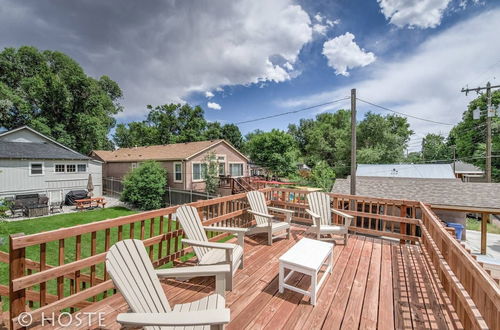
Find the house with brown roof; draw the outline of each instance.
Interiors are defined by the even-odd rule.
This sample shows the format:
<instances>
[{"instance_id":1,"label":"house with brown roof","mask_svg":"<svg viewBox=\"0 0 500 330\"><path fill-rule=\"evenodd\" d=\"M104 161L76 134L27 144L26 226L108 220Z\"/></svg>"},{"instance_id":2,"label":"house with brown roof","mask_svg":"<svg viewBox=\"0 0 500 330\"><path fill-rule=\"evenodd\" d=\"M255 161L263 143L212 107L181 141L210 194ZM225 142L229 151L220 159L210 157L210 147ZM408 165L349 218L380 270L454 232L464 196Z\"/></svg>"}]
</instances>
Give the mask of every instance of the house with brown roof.
<instances>
[{"instance_id":1,"label":"house with brown roof","mask_svg":"<svg viewBox=\"0 0 500 330\"><path fill-rule=\"evenodd\" d=\"M103 171L103 176L121 179L129 172L143 162L149 160L159 161L166 169L168 174L168 186L178 189L203 191L205 187L203 173L206 166L207 154L214 153L219 165L219 175L238 177L248 176L249 170L248 165L249 159L225 140L212 140L205 141L160 145L126 148L121 148L113 151L99 150L92 151L91 157L104 162Z\"/></svg>"}]
</instances>

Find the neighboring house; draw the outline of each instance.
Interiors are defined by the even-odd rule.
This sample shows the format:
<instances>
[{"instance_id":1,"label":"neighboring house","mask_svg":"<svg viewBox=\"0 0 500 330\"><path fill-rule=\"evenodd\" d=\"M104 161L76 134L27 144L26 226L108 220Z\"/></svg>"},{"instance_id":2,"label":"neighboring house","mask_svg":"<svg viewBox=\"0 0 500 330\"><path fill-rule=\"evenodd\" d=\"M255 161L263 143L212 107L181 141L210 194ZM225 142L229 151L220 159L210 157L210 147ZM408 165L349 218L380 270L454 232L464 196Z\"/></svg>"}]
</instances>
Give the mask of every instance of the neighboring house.
<instances>
[{"instance_id":1,"label":"neighboring house","mask_svg":"<svg viewBox=\"0 0 500 330\"><path fill-rule=\"evenodd\" d=\"M451 179L455 178L451 164L358 164L356 174L357 177L391 177L406 178Z\"/></svg>"},{"instance_id":2,"label":"neighboring house","mask_svg":"<svg viewBox=\"0 0 500 330\"><path fill-rule=\"evenodd\" d=\"M204 141L184 143L127 148L123 148L112 151L108 151L96 150L91 153L92 157L104 162L104 176L121 179L130 171L138 166L141 161L154 160L159 162L166 168L168 175L168 185L173 188L188 190L196 190L203 191L205 187L203 172L206 165L206 158L211 153L215 153L219 166L219 175L238 177L248 176L249 171L248 164L248 158L224 140L213 140L209 141Z\"/></svg>"},{"instance_id":3,"label":"neighboring house","mask_svg":"<svg viewBox=\"0 0 500 330\"><path fill-rule=\"evenodd\" d=\"M461 161L456 161L452 166L454 169L455 176L465 182L485 182L485 172L480 168L472 164Z\"/></svg>"},{"instance_id":4,"label":"neighboring house","mask_svg":"<svg viewBox=\"0 0 500 330\"><path fill-rule=\"evenodd\" d=\"M356 177L356 194L362 196L369 196L374 197L413 200L421 201L430 204L435 212L443 221L461 223L465 226L466 214L456 210L463 209L472 209L488 211L489 210L500 210L500 183L479 183L463 182L459 179L433 179L411 178L364 177ZM346 179L337 179L332 189L332 193L346 194L350 194L350 176Z\"/></svg>"},{"instance_id":5,"label":"neighboring house","mask_svg":"<svg viewBox=\"0 0 500 330\"><path fill-rule=\"evenodd\" d=\"M52 201L57 201L69 191L86 189L89 174L92 174L95 196L102 195L102 163L77 152L59 143L27 126L0 133L0 197L8 197L20 194L39 193L46 194Z\"/></svg>"}]
</instances>

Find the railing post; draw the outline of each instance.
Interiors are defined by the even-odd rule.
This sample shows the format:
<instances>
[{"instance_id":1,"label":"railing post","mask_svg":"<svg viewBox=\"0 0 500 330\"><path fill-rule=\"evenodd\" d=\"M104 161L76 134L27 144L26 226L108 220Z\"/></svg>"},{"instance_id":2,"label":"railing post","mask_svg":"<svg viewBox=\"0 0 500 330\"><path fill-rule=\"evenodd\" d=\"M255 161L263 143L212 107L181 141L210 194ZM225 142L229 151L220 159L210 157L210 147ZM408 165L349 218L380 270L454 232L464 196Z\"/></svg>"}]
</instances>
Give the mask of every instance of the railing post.
<instances>
[{"instance_id":1,"label":"railing post","mask_svg":"<svg viewBox=\"0 0 500 330\"><path fill-rule=\"evenodd\" d=\"M13 249L13 243L12 238L15 237L22 236L22 234L15 234L9 236L9 306L9 319L10 329L14 329L14 324L13 320L26 310L26 291L23 289L16 291L13 290L13 280L25 276L25 248ZM19 329L26 329L26 327L22 327Z\"/></svg>"}]
</instances>

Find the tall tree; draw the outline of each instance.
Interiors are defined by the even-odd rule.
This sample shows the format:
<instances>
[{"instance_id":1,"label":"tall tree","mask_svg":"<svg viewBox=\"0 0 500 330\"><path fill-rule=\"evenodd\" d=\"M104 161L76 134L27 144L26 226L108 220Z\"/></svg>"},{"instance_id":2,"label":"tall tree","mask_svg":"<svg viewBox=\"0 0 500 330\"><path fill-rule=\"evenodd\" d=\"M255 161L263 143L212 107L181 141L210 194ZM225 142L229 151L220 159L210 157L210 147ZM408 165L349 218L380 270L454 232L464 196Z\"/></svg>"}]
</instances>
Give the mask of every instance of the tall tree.
<instances>
[{"instance_id":1,"label":"tall tree","mask_svg":"<svg viewBox=\"0 0 500 330\"><path fill-rule=\"evenodd\" d=\"M117 83L106 76L95 79L86 75L78 63L65 54L55 51L40 51L33 47L24 46L17 49L13 48L6 48L0 54L0 126L10 129L24 125L28 125L62 143L83 153L87 153L94 149L110 149L112 145L107 136L111 129L115 124L114 115L123 110L118 101L122 97L122 92Z\"/></svg>"},{"instance_id":2,"label":"tall tree","mask_svg":"<svg viewBox=\"0 0 500 330\"><path fill-rule=\"evenodd\" d=\"M290 134L274 128L271 132L260 132L250 135L250 139L247 142L246 147L253 162L269 169L274 174L280 176L286 176L295 171L295 160L297 156L297 151L294 139Z\"/></svg>"},{"instance_id":3,"label":"tall tree","mask_svg":"<svg viewBox=\"0 0 500 330\"><path fill-rule=\"evenodd\" d=\"M302 119L298 125L289 125L289 133L293 135L299 147L302 157L309 166L313 166L319 161L325 161L335 170L337 177L343 177L349 173L350 163L350 136L351 132L350 121L350 111L340 110L332 114L328 113L319 114L315 119ZM383 116L369 112L357 126L357 135L358 139L357 150L358 163L389 163L403 160L405 147L412 133L406 119L394 115Z\"/></svg>"},{"instance_id":4,"label":"tall tree","mask_svg":"<svg viewBox=\"0 0 500 330\"><path fill-rule=\"evenodd\" d=\"M243 149L243 137L240 130L239 129L236 125L232 124L226 124L222 127L221 134L221 138L222 138L231 143L236 149L241 150Z\"/></svg>"},{"instance_id":5,"label":"tall tree","mask_svg":"<svg viewBox=\"0 0 500 330\"><path fill-rule=\"evenodd\" d=\"M449 147L446 143L445 137L439 134L428 133L422 140L422 156L424 161L440 161L449 160L451 156L451 151Z\"/></svg>"},{"instance_id":6,"label":"tall tree","mask_svg":"<svg viewBox=\"0 0 500 330\"><path fill-rule=\"evenodd\" d=\"M486 95L482 95L469 103L468 109L463 114L462 121L453 127L449 134L447 145L456 145L456 152L457 158L476 165L485 170L486 145L486 118L483 114L478 121L473 119L473 112L478 106L484 113L487 105ZM500 150L500 118L494 117L492 120L492 153L494 157L492 159L492 177L494 181L499 182L500 180ZM492 93L492 104L497 107L500 103L500 91L496 91Z\"/></svg>"}]
</instances>

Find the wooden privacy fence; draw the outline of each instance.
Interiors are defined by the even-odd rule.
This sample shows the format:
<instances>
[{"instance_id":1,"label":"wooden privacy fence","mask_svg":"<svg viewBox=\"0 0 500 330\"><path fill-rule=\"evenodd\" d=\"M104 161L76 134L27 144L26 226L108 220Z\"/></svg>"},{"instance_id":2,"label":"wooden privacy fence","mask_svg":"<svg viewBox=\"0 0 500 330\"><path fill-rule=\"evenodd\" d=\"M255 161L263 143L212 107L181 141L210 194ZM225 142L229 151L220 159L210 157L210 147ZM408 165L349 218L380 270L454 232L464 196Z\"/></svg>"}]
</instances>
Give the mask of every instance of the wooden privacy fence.
<instances>
[{"instance_id":1,"label":"wooden privacy fence","mask_svg":"<svg viewBox=\"0 0 500 330\"><path fill-rule=\"evenodd\" d=\"M10 284L8 290L10 301L10 320L14 328L21 328L16 317L30 307L34 321L39 321L42 315L68 310L75 311L114 293L114 287L104 268L105 252L117 241L127 238L137 238L143 240L154 266L159 267L172 262L192 251L181 246L182 231L174 216L177 206L166 208L99 222L25 236L11 237L9 256L0 254L0 262L10 262ZM500 328L499 309L500 293L496 284L465 249L445 229L442 223L427 205L416 201L376 198L346 195L330 194L334 207L354 216L350 229L355 232L399 239L402 243L419 244L430 269L434 269L435 281L442 289L442 300L453 306L464 325L471 328ZM216 225L244 227L250 225L252 218L247 212L248 207L245 193L190 203L198 209L205 225ZM306 191L290 189L268 188L262 190L271 205L295 210L294 221L311 224L311 220L305 211L307 207ZM8 288L0 287L0 295L4 295ZM333 221L340 222L339 216L335 216ZM214 233L213 240L222 238Z\"/></svg>"},{"instance_id":2,"label":"wooden privacy fence","mask_svg":"<svg viewBox=\"0 0 500 330\"><path fill-rule=\"evenodd\" d=\"M180 258L192 250L182 247L181 239L183 233L173 216L177 207L166 208L103 221L24 236L11 236L9 257L10 271L9 297L10 301L10 322L14 329L23 327L18 323L17 317L26 310L27 304L33 308L31 315L34 321L41 321L42 315L49 315L68 309L73 312L113 293L114 286L108 276L104 265L106 252L115 242L128 238L135 238L143 240L154 266L159 267ZM197 208L205 225L247 226L252 218L246 213L247 202L245 193L215 199L190 203ZM57 254L57 265L47 264L48 253ZM37 261L26 258L28 248L39 257ZM84 242L88 243L89 249L83 250ZM268 195L272 189L264 189ZM219 240L222 235L212 237Z\"/></svg>"}]
</instances>

